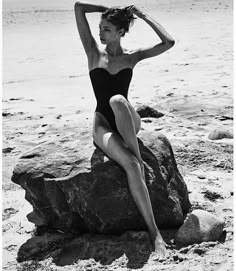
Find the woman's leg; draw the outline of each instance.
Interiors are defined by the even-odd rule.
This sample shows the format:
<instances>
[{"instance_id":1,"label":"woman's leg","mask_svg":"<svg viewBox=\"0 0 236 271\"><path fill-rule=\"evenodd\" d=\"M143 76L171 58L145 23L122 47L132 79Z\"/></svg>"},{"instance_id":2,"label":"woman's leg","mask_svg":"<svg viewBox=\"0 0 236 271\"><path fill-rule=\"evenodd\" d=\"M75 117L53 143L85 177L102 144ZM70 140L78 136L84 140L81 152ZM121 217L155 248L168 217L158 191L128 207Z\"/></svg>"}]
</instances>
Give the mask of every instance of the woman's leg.
<instances>
[{"instance_id":1,"label":"woman's leg","mask_svg":"<svg viewBox=\"0 0 236 271\"><path fill-rule=\"evenodd\" d=\"M143 162L142 160L136 135L140 129L141 125L141 121L140 117L134 109L126 99L121 95L114 95L110 100L110 105L114 113L115 117L116 125L119 132L122 136L130 151L135 155L139 162L141 167L143 177L145 180L145 175Z\"/></svg>"},{"instance_id":2,"label":"woman's leg","mask_svg":"<svg viewBox=\"0 0 236 271\"><path fill-rule=\"evenodd\" d=\"M116 125L119 132L122 136L125 142L130 150L137 158L140 162L142 159L140 153L137 139L136 135L137 131L136 130L138 125L137 124L138 120L136 116L136 120L135 122L133 114L134 115L133 111L131 114L131 106L125 98L121 95L114 95L110 100L110 105L114 113L115 117Z\"/></svg>"},{"instance_id":3,"label":"woman's leg","mask_svg":"<svg viewBox=\"0 0 236 271\"><path fill-rule=\"evenodd\" d=\"M141 169L139 162L135 155L131 152L125 143L117 133L113 132L106 121L101 114L95 113L94 128L93 136L95 142L106 154L123 167L127 174L128 182L130 190L135 202L143 217L146 223L150 233L153 242L155 247L155 251L159 253L163 257L165 253L165 244L157 227L155 221L153 213L150 199L146 184L142 176Z\"/></svg>"}]
</instances>

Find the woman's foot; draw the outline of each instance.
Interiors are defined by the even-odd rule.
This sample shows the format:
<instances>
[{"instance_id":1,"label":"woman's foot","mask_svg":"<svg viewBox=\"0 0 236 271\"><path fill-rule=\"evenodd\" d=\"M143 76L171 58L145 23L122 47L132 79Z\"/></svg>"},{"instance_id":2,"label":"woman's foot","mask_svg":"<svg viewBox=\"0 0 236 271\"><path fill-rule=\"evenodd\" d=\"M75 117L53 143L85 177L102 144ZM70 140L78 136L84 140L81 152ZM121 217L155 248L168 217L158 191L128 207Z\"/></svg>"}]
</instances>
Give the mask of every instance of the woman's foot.
<instances>
[{"instance_id":1,"label":"woman's foot","mask_svg":"<svg viewBox=\"0 0 236 271\"><path fill-rule=\"evenodd\" d=\"M167 253L166 246L166 244L163 239L160 233L159 232L157 233L152 238L152 243L154 252L158 254L159 256L163 258L166 257Z\"/></svg>"}]
</instances>

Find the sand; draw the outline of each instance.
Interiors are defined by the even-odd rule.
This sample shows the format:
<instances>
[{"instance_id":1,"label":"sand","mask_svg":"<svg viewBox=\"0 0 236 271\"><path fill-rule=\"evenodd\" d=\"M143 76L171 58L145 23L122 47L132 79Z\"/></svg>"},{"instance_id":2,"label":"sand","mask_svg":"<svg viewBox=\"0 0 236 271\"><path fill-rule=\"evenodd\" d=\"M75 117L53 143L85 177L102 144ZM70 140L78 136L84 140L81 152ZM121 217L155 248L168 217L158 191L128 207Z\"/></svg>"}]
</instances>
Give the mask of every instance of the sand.
<instances>
[{"instance_id":1,"label":"sand","mask_svg":"<svg viewBox=\"0 0 236 271\"><path fill-rule=\"evenodd\" d=\"M187 184L190 194L190 200L194 208L201 208L223 218L226 223L226 238L224 242L217 242L200 255L190 251L182 261L174 259L172 250L166 261L162 262L155 260L155 255L151 255L149 260L140 270L207 270L233 270L233 160L232 156L233 139L209 140L207 135L215 129L233 131L233 2L224 0L172 1L137 0L127 1L122 0L118 3L122 5L135 4L147 12L163 25L176 41L175 46L169 51L157 57L140 62L135 68L128 99L135 106L146 104L153 107L164 114L163 118L143 120L141 128L151 131L158 130L167 136L173 147L178 166ZM4 0L2 21L3 29L3 44L2 101L3 113L2 121L3 139L2 176L3 190L3 242L2 253L4 270L129 270L125 254L109 265L103 265L93 259L81 260L73 265L61 268L55 265L50 257L37 262L17 263L16 258L20 246L32 236L35 226L27 221L26 216L32 208L24 198L24 190L11 182L12 172L21 154L39 143L78 131L78 134L91 131L95 101L88 75L87 61L77 32L73 10L73 1ZM125 48L135 48L154 44L159 41L152 31L142 20L138 19L122 42ZM94 34L97 38L99 14L93 14L88 17ZM104 1L98 3L117 5L115 1Z\"/></svg>"}]
</instances>

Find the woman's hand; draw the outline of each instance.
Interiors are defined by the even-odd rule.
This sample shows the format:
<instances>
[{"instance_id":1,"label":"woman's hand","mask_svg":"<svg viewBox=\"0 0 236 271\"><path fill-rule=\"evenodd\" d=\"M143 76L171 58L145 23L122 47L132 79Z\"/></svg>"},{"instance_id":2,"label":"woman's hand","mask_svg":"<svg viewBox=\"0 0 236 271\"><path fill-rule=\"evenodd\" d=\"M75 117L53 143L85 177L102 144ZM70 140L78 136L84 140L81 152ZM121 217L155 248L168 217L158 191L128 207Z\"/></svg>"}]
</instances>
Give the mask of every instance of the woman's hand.
<instances>
[{"instance_id":1,"label":"woman's hand","mask_svg":"<svg viewBox=\"0 0 236 271\"><path fill-rule=\"evenodd\" d=\"M140 18L143 18L145 16L143 12L135 6L133 5L126 7L129 8L131 12L135 15Z\"/></svg>"}]
</instances>

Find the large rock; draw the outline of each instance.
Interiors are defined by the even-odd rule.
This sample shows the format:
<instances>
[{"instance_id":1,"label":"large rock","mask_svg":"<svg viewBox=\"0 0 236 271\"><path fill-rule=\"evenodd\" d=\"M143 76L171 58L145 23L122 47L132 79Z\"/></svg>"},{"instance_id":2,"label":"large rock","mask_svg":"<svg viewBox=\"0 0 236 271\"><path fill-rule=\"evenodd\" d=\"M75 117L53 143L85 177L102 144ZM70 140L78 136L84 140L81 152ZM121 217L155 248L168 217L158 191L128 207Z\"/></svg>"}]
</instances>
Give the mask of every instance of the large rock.
<instances>
[{"instance_id":1,"label":"large rock","mask_svg":"<svg viewBox=\"0 0 236 271\"><path fill-rule=\"evenodd\" d=\"M174 239L176 244L180 246L184 246L189 245L196 243L211 241L215 241L219 239L222 234L225 224L223 220L217 217L206 211L197 209L193 211L188 217L183 225L179 229L175 235Z\"/></svg>"},{"instance_id":2,"label":"large rock","mask_svg":"<svg viewBox=\"0 0 236 271\"><path fill-rule=\"evenodd\" d=\"M146 225L136 206L129 190L126 175L123 169L115 162L106 158L102 152L93 146L91 135L86 133L80 135L76 134L61 138L56 141L47 142L37 146L21 156L13 172L12 181L22 186L26 192L26 199L32 204L34 212L27 216L29 220L39 226L46 225L65 231L71 231L79 233L88 231L102 233L120 233L127 230L146 230ZM141 132L139 142L141 154L145 164L146 181L152 203L155 219L159 227L174 227L179 226L183 223L185 214L189 211L190 205L186 184L178 170L170 143L165 136L157 132Z\"/></svg>"}]
</instances>

